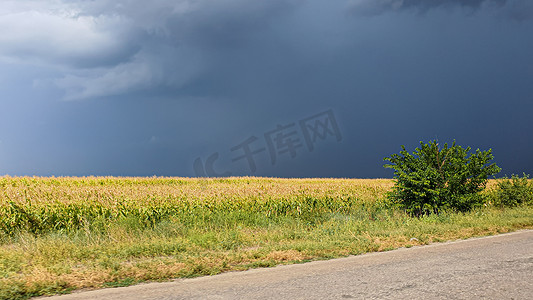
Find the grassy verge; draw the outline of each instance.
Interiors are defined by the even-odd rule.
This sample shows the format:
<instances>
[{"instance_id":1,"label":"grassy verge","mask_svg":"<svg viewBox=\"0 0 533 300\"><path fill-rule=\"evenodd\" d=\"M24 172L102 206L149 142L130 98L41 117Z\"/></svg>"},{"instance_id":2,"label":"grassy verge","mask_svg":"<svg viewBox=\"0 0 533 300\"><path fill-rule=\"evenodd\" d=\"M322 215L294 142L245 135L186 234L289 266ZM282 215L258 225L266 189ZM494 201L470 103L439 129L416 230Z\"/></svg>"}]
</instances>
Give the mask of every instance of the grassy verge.
<instances>
[{"instance_id":1,"label":"grassy verge","mask_svg":"<svg viewBox=\"0 0 533 300\"><path fill-rule=\"evenodd\" d=\"M389 180L297 179L234 178L229 180L88 178L83 179L1 178L0 213L4 226L0 234L0 299L23 299L33 296L68 292L74 289L122 286L144 281L217 274L221 272L336 257L498 233L533 227L533 207L525 206L509 209L487 207L465 214L452 213L412 218L390 207L383 196L393 183Z\"/></svg>"}]
</instances>

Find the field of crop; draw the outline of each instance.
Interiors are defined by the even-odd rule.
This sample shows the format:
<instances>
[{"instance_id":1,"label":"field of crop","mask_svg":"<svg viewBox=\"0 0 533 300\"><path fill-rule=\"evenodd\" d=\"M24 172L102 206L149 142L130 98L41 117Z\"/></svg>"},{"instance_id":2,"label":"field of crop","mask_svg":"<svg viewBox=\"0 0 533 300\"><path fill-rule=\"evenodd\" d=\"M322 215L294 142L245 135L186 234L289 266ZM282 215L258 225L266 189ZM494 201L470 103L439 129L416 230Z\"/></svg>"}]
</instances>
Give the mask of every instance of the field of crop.
<instances>
[{"instance_id":1,"label":"field of crop","mask_svg":"<svg viewBox=\"0 0 533 300\"><path fill-rule=\"evenodd\" d=\"M74 289L120 286L148 280L158 280L214 274L227 271L329 258L481 235L492 234L525 228L533 228L533 208L529 206L504 209L488 206L466 214L449 213L413 218L392 206L384 197L395 183L388 179L280 179L247 177L215 179L168 178L125 178L103 177L65 178L0 177L0 299L24 299L32 296L67 292Z\"/></svg>"},{"instance_id":2,"label":"field of crop","mask_svg":"<svg viewBox=\"0 0 533 300\"><path fill-rule=\"evenodd\" d=\"M4 177L0 179L0 187L3 191L0 195L0 233L13 234L21 230L36 234L40 234L53 231L71 231L86 227L105 226L110 221L119 218L133 218L146 226L152 226L164 219L173 216L182 216L223 212L250 211L263 213L267 216L295 216L304 217L310 214L330 212L347 213L362 207L372 207L378 204L377 199L382 199L385 193L394 183L390 180L352 180L304 179L300 180L257 178L200 179L174 178L15 178Z\"/></svg>"}]
</instances>

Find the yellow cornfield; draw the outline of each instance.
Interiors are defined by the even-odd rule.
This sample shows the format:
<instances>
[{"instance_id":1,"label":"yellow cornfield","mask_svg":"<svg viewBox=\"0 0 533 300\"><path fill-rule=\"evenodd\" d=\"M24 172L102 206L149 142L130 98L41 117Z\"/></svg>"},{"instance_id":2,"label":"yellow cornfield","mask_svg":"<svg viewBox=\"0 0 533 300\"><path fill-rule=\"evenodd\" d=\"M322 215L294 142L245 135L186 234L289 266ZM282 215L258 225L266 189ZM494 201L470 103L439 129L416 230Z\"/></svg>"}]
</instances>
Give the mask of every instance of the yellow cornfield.
<instances>
[{"instance_id":1,"label":"yellow cornfield","mask_svg":"<svg viewBox=\"0 0 533 300\"><path fill-rule=\"evenodd\" d=\"M103 177L0 177L0 233L13 234L19 231L38 233L53 231L70 231L99 222L110 222L122 217L137 219L146 226L150 226L168 217L191 216L201 213L243 211L263 213L269 216L297 216L311 213L346 212L366 207L383 205L386 193L395 183L388 179L286 179L247 177L219 178Z\"/></svg>"}]
</instances>

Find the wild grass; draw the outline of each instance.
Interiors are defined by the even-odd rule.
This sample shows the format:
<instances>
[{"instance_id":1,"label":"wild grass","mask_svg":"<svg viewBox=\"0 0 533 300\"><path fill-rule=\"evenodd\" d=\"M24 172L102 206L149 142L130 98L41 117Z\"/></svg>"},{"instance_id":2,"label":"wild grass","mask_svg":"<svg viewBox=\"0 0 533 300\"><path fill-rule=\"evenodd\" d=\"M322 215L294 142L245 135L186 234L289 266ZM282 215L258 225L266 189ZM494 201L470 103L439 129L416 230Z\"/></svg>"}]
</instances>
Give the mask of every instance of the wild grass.
<instances>
[{"instance_id":1,"label":"wild grass","mask_svg":"<svg viewBox=\"0 0 533 300\"><path fill-rule=\"evenodd\" d=\"M393 208L384 196L395 183L387 179L289 179L255 178L196 179L182 178L116 178L108 177L66 178L22 178L0 177L0 299L23 299L33 296L68 292L74 289L122 286L144 281L217 274L221 272L343 256L497 233L533 227L533 208L528 206L506 209L488 206L465 214L446 213L415 218Z\"/></svg>"}]
</instances>

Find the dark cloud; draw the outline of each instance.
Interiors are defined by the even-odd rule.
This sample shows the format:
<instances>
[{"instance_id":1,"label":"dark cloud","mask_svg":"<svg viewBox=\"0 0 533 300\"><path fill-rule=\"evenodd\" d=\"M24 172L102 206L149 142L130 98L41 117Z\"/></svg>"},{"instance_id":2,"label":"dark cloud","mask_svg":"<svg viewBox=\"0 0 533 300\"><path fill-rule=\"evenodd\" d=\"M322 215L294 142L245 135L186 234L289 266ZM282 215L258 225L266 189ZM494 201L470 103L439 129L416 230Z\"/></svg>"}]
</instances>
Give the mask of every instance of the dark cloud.
<instances>
[{"instance_id":1,"label":"dark cloud","mask_svg":"<svg viewBox=\"0 0 533 300\"><path fill-rule=\"evenodd\" d=\"M165 23L165 27L168 31L168 38L178 44L185 43L189 43L203 48L214 47L236 47L240 46L259 35L281 16L288 15L296 8L297 1L277 0L272 1L226 1L210 3L201 9L195 10L183 15L171 15Z\"/></svg>"},{"instance_id":2,"label":"dark cloud","mask_svg":"<svg viewBox=\"0 0 533 300\"><path fill-rule=\"evenodd\" d=\"M209 68L210 54L223 48L241 47L256 37L281 15L289 14L300 1L290 0L260 1L227 0L223 1L177 1L163 0L139 6L137 1L126 0L108 1L39 1L8 1L4 14L0 16L0 57L5 57L12 61L45 65L62 69L64 75L51 81L63 89L67 100L84 99L121 94L127 91L169 86L179 88Z\"/></svg>"},{"instance_id":3,"label":"dark cloud","mask_svg":"<svg viewBox=\"0 0 533 300\"><path fill-rule=\"evenodd\" d=\"M473 8L477 8L486 3L496 3L501 4L506 2L506 0L428 0L356 0L350 1L352 12L356 14L367 15L377 15L389 11L409 10L412 9L420 11L424 11L433 8L449 6L457 6Z\"/></svg>"},{"instance_id":4,"label":"dark cloud","mask_svg":"<svg viewBox=\"0 0 533 300\"><path fill-rule=\"evenodd\" d=\"M533 62L530 58L533 50L529 1L338 1L162 0L146 3L139 0L87 1L5 0L0 7L0 127L11 129L0 132L0 174L39 175L194 175L194 161L211 162L219 154L212 167L218 173L231 172L235 175L365 177L386 177L392 174L382 168L383 158L399 150L402 143L412 150L420 140L437 139L483 149L493 148L496 159L507 174L533 171L532 148ZM299 121L329 109L334 112L343 140L321 139L313 151L301 146L293 158L288 152L281 153L273 165L266 151L257 156L257 170L253 174L244 160L234 161L237 152L230 150L255 135L257 142L253 147L267 147L264 135L281 126L300 125ZM365 6L373 17L352 17L347 12L362 13Z\"/></svg>"},{"instance_id":5,"label":"dark cloud","mask_svg":"<svg viewBox=\"0 0 533 300\"><path fill-rule=\"evenodd\" d=\"M386 12L397 11L405 11L426 12L433 9L442 8L449 8L460 7L470 12L482 9L486 9L491 11L495 14L518 20L528 19L533 17L533 5L532 1L526 0L352 0L349 6L352 13L356 15L372 16L379 15Z\"/></svg>"},{"instance_id":6,"label":"dark cloud","mask_svg":"<svg viewBox=\"0 0 533 300\"><path fill-rule=\"evenodd\" d=\"M515 20L522 21L528 20L533 18L533 1L525 0L513 0L515 1L508 0L506 4L502 13L506 17L508 17Z\"/></svg>"}]
</instances>

